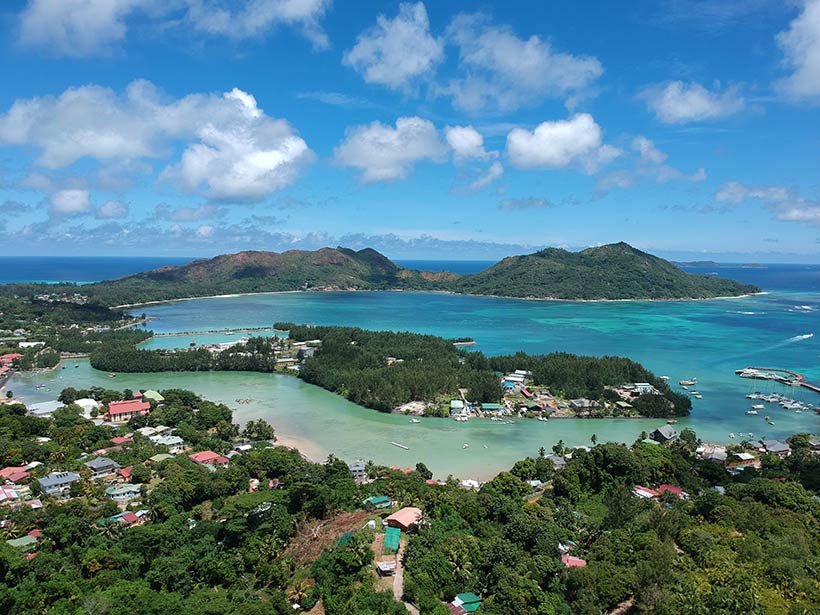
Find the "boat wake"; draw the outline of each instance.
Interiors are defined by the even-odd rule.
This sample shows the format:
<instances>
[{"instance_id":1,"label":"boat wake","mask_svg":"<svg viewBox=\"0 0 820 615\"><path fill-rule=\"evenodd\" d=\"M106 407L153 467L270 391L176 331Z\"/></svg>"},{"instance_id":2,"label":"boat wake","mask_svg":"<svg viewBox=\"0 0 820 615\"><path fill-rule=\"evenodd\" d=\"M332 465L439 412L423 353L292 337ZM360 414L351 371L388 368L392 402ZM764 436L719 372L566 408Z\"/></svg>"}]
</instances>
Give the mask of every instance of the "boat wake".
<instances>
[{"instance_id":1,"label":"boat wake","mask_svg":"<svg viewBox=\"0 0 820 615\"><path fill-rule=\"evenodd\" d=\"M759 352L766 352L780 348L803 341L814 337L814 333L806 333L808 334L796 335L791 337L781 342L765 348Z\"/></svg>"}]
</instances>

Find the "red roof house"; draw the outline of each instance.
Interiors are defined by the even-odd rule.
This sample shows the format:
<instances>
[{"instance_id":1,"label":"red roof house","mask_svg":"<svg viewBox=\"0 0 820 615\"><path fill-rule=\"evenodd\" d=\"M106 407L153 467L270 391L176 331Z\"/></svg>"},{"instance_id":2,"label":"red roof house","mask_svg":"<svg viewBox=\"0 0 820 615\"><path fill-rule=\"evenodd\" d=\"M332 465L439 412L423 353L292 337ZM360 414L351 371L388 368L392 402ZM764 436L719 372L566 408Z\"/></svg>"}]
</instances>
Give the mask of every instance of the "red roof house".
<instances>
[{"instance_id":1,"label":"red roof house","mask_svg":"<svg viewBox=\"0 0 820 615\"><path fill-rule=\"evenodd\" d=\"M658 492L659 494L670 493L674 495L679 498L683 499L687 497L687 496L680 487L675 486L666 484L659 485Z\"/></svg>"},{"instance_id":2,"label":"red roof house","mask_svg":"<svg viewBox=\"0 0 820 615\"><path fill-rule=\"evenodd\" d=\"M133 440L131 435L124 436L120 436L109 439L113 444L118 445L129 443Z\"/></svg>"},{"instance_id":3,"label":"red roof house","mask_svg":"<svg viewBox=\"0 0 820 615\"><path fill-rule=\"evenodd\" d=\"M191 454L188 457L198 464L207 466L226 465L229 463L229 459L212 451L204 451Z\"/></svg>"},{"instance_id":4,"label":"red roof house","mask_svg":"<svg viewBox=\"0 0 820 615\"><path fill-rule=\"evenodd\" d=\"M126 480L130 480L133 468L133 465L131 465L121 468L117 471L122 478Z\"/></svg>"},{"instance_id":5,"label":"red roof house","mask_svg":"<svg viewBox=\"0 0 820 615\"><path fill-rule=\"evenodd\" d=\"M24 467L14 466L10 466L0 470L0 478L13 482L16 482L25 478L29 475Z\"/></svg>"},{"instance_id":6,"label":"red roof house","mask_svg":"<svg viewBox=\"0 0 820 615\"><path fill-rule=\"evenodd\" d=\"M405 507L386 518L387 525L391 527L397 527L402 530L405 531L423 517L420 509L413 507Z\"/></svg>"},{"instance_id":7,"label":"red roof house","mask_svg":"<svg viewBox=\"0 0 820 615\"><path fill-rule=\"evenodd\" d=\"M0 364L10 365L16 360L23 358L23 355L19 353L9 353L0 356Z\"/></svg>"},{"instance_id":8,"label":"red roof house","mask_svg":"<svg viewBox=\"0 0 820 615\"><path fill-rule=\"evenodd\" d=\"M117 423L125 423L135 417L149 414L151 408L150 403L137 400L127 400L123 401L110 402L108 405L108 410L104 415L105 420Z\"/></svg>"},{"instance_id":9,"label":"red roof house","mask_svg":"<svg viewBox=\"0 0 820 615\"><path fill-rule=\"evenodd\" d=\"M578 557L564 554L561 558L562 562L566 568L587 567L587 562L583 559Z\"/></svg>"},{"instance_id":10,"label":"red roof house","mask_svg":"<svg viewBox=\"0 0 820 615\"><path fill-rule=\"evenodd\" d=\"M130 526L140 522L140 518L134 513L129 511L121 515L118 520L122 525Z\"/></svg>"}]
</instances>

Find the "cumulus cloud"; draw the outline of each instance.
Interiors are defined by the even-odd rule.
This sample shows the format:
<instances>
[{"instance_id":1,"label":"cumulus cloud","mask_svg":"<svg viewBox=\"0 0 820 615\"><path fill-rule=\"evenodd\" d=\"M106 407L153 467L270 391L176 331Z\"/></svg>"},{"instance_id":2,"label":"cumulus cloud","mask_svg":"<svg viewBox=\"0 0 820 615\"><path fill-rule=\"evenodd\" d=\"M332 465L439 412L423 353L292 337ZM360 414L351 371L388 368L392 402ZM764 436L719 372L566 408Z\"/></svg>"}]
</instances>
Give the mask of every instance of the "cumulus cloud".
<instances>
[{"instance_id":1,"label":"cumulus cloud","mask_svg":"<svg viewBox=\"0 0 820 615\"><path fill-rule=\"evenodd\" d=\"M202 225L197 228L195 232L195 236L197 239L204 240L210 239L214 235L215 227L210 225Z\"/></svg>"},{"instance_id":2,"label":"cumulus cloud","mask_svg":"<svg viewBox=\"0 0 820 615\"><path fill-rule=\"evenodd\" d=\"M543 209L552 207L552 203L543 198L531 197L525 198L512 198L502 200L499 206L502 210L510 211L533 210Z\"/></svg>"},{"instance_id":3,"label":"cumulus cloud","mask_svg":"<svg viewBox=\"0 0 820 615\"><path fill-rule=\"evenodd\" d=\"M186 32L193 31L237 39L256 37L279 25L288 25L300 29L316 48L327 48L328 40L319 23L330 4L329 0L60 0L30 0L20 15L20 42L27 46L43 48L54 54L81 57L107 53L113 45L126 39L130 21L137 17L158 28L186 27Z\"/></svg>"},{"instance_id":4,"label":"cumulus cloud","mask_svg":"<svg viewBox=\"0 0 820 615\"><path fill-rule=\"evenodd\" d=\"M58 191L51 195L50 200L51 210L53 214L66 216L82 214L90 210L92 207L88 191L80 189L65 189Z\"/></svg>"},{"instance_id":5,"label":"cumulus cloud","mask_svg":"<svg viewBox=\"0 0 820 615\"><path fill-rule=\"evenodd\" d=\"M365 183L402 179L408 176L415 162L422 160L442 161L447 152L447 148L441 141L435 127L431 122L418 117L402 117L397 119L395 128L378 122L352 128L347 130L345 140L334 149L334 160L341 165L355 168L361 171L360 180Z\"/></svg>"},{"instance_id":6,"label":"cumulus cloud","mask_svg":"<svg viewBox=\"0 0 820 615\"><path fill-rule=\"evenodd\" d=\"M609 163L621 154L619 149L602 143L602 130L590 114L577 114L567 120L541 122L533 131L520 128L513 129L507 136L507 154L512 165L524 169L552 169L563 168L573 165L579 165L588 172L595 172L600 165Z\"/></svg>"},{"instance_id":7,"label":"cumulus cloud","mask_svg":"<svg viewBox=\"0 0 820 615\"><path fill-rule=\"evenodd\" d=\"M455 17L446 32L446 39L459 48L459 62L465 76L454 79L438 91L452 97L454 106L467 112L494 111L512 111L524 106L536 104L547 98L556 98L571 101L584 94L603 73L602 64L594 57L574 55L554 49L550 43L537 36L522 39L508 26L491 24L484 16L463 14Z\"/></svg>"},{"instance_id":8,"label":"cumulus cloud","mask_svg":"<svg viewBox=\"0 0 820 615\"><path fill-rule=\"evenodd\" d=\"M778 34L777 42L784 55L784 65L792 70L791 74L775 83L777 89L787 98L794 101L820 101L820 0L803 0L802 12L791 23L789 29Z\"/></svg>"},{"instance_id":9,"label":"cumulus cloud","mask_svg":"<svg viewBox=\"0 0 820 615\"><path fill-rule=\"evenodd\" d=\"M484 139L480 132L471 126L445 126L445 137L448 144L453 151L455 159L458 161L474 158L484 160L491 158L497 157L498 152L487 152L484 148Z\"/></svg>"},{"instance_id":10,"label":"cumulus cloud","mask_svg":"<svg viewBox=\"0 0 820 615\"><path fill-rule=\"evenodd\" d=\"M315 157L288 122L267 116L252 95L238 89L222 94L192 94L170 101L149 82L138 80L130 84L122 96L110 89L92 85L69 89L57 97L48 96L17 100L8 111L0 116L0 143L33 147L40 153L36 164L51 169L63 168L83 159L92 159L105 164L118 164L121 170L130 161L167 158L173 144L187 144L180 161L166 168L161 177L176 182L188 191L200 190L212 198L228 200L259 200L294 181L301 169Z\"/></svg>"},{"instance_id":11,"label":"cumulus cloud","mask_svg":"<svg viewBox=\"0 0 820 615\"><path fill-rule=\"evenodd\" d=\"M129 208L127 204L119 201L110 200L99 207L96 214L99 219L117 219L126 218L129 212Z\"/></svg>"},{"instance_id":12,"label":"cumulus cloud","mask_svg":"<svg viewBox=\"0 0 820 615\"><path fill-rule=\"evenodd\" d=\"M664 152L660 151L650 139L642 136L638 136L633 139L632 144L632 149L640 154L641 161L654 164L658 164L662 163L666 160L667 156Z\"/></svg>"},{"instance_id":13,"label":"cumulus cloud","mask_svg":"<svg viewBox=\"0 0 820 615\"><path fill-rule=\"evenodd\" d=\"M485 173L469 184L468 189L469 192L475 192L488 186L503 176L504 170L503 165L498 161L492 163Z\"/></svg>"},{"instance_id":14,"label":"cumulus cloud","mask_svg":"<svg viewBox=\"0 0 820 615\"><path fill-rule=\"evenodd\" d=\"M343 57L343 63L360 73L366 82L378 84L397 90L406 90L412 87L414 81L425 76L429 76L443 58L443 42L430 34L428 14L423 3L419 2L415 4L404 3L400 5L398 15L392 19L380 15L375 26L360 34L354 47L347 51Z\"/></svg>"},{"instance_id":15,"label":"cumulus cloud","mask_svg":"<svg viewBox=\"0 0 820 615\"><path fill-rule=\"evenodd\" d=\"M639 96L660 121L667 124L679 124L724 118L744 110L745 102L737 87L729 87L721 90L718 84L712 92L699 83L686 83L682 81L673 81L666 83L651 85L641 91Z\"/></svg>"},{"instance_id":16,"label":"cumulus cloud","mask_svg":"<svg viewBox=\"0 0 820 615\"><path fill-rule=\"evenodd\" d=\"M749 200L754 200L764 203L775 215L779 220L799 222L815 225L820 225L820 201L807 199L792 188L783 186L749 185L737 182L729 182L722 185L715 194L715 200L720 203L732 206L737 206Z\"/></svg>"}]
</instances>

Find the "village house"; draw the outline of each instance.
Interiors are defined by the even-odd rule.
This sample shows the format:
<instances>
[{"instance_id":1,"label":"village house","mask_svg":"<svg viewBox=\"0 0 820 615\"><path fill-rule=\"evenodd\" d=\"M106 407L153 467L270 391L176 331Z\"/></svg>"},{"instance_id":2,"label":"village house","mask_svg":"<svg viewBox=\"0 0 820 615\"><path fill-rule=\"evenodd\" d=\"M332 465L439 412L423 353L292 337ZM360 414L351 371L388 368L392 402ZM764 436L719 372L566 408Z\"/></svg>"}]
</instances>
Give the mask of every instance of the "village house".
<instances>
[{"instance_id":1,"label":"village house","mask_svg":"<svg viewBox=\"0 0 820 615\"><path fill-rule=\"evenodd\" d=\"M98 457L88 462L83 463L91 472L91 479L96 480L114 476L121 467L118 463L106 457Z\"/></svg>"},{"instance_id":2,"label":"village house","mask_svg":"<svg viewBox=\"0 0 820 615\"><path fill-rule=\"evenodd\" d=\"M195 453L189 455L189 458L198 464L214 470L217 467L223 467L228 465L229 459L215 452L209 450Z\"/></svg>"},{"instance_id":3,"label":"village house","mask_svg":"<svg viewBox=\"0 0 820 615\"><path fill-rule=\"evenodd\" d=\"M649 438L659 443L663 444L674 441L678 436L676 431L671 425L665 425L654 430L649 434Z\"/></svg>"},{"instance_id":4,"label":"village house","mask_svg":"<svg viewBox=\"0 0 820 615\"><path fill-rule=\"evenodd\" d=\"M385 520L386 525L390 527L396 527L403 531L406 531L420 520L422 516L422 512L419 508L411 507L405 507L387 517Z\"/></svg>"},{"instance_id":5,"label":"village house","mask_svg":"<svg viewBox=\"0 0 820 615\"><path fill-rule=\"evenodd\" d=\"M116 502L127 502L140 496L142 484L122 484L106 488L106 495Z\"/></svg>"},{"instance_id":6,"label":"village house","mask_svg":"<svg viewBox=\"0 0 820 615\"><path fill-rule=\"evenodd\" d=\"M367 474L364 461L357 461L348 465L349 470L354 480L359 481L367 479Z\"/></svg>"},{"instance_id":7,"label":"village house","mask_svg":"<svg viewBox=\"0 0 820 615\"><path fill-rule=\"evenodd\" d=\"M761 469L761 462L754 454L746 452L728 454L725 465L730 474L735 474L747 468Z\"/></svg>"},{"instance_id":8,"label":"village house","mask_svg":"<svg viewBox=\"0 0 820 615\"><path fill-rule=\"evenodd\" d=\"M167 447L169 453L174 454L178 454L184 452L185 446L183 439L177 436L169 435L159 436L161 435L154 435L149 437L149 438L154 444Z\"/></svg>"},{"instance_id":9,"label":"village house","mask_svg":"<svg viewBox=\"0 0 820 615\"><path fill-rule=\"evenodd\" d=\"M151 408L150 403L136 399L131 400L111 402L108 405L108 410L104 415L105 420L115 423L125 423L138 416L143 416L149 414Z\"/></svg>"},{"instance_id":10,"label":"village house","mask_svg":"<svg viewBox=\"0 0 820 615\"><path fill-rule=\"evenodd\" d=\"M72 472L53 472L48 475L39 479L38 481L42 492L47 495L51 495L61 497L68 493L71 484L81 479L79 474Z\"/></svg>"},{"instance_id":11,"label":"village house","mask_svg":"<svg viewBox=\"0 0 820 615\"><path fill-rule=\"evenodd\" d=\"M15 483L28 477L29 473L24 466L10 466L0 470L0 479L14 483Z\"/></svg>"},{"instance_id":12,"label":"village house","mask_svg":"<svg viewBox=\"0 0 820 615\"><path fill-rule=\"evenodd\" d=\"M777 440L766 440L762 442L765 453L783 458L787 457L792 453L789 445L784 442Z\"/></svg>"}]
</instances>

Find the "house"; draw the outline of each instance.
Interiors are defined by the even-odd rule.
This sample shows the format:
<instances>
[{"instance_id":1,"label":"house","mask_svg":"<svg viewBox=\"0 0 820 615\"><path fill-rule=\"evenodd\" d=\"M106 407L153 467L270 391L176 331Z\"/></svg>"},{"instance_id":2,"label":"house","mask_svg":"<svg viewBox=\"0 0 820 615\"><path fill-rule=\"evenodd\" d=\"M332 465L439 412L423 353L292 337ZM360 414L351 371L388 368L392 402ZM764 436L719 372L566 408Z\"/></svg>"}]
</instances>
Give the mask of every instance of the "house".
<instances>
[{"instance_id":1,"label":"house","mask_svg":"<svg viewBox=\"0 0 820 615\"><path fill-rule=\"evenodd\" d=\"M563 564L567 568L573 568L586 567L587 563L584 559L566 554L561 556L561 560Z\"/></svg>"},{"instance_id":2,"label":"house","mask_svg":"<svg viewBox=\"0 0 820 615\"><path fill-rule=\"evenodd\" d=\"M8 540L6 542L8 545L21 550L24 552L29 552L33 550L36 546L38 541L36 537L31 535L27 535L22 537L14 539Z\"/></svg>"},{"instance_id":3,"label":"house","mask_svg":"<svg viewBox=\"0 0 820 615\"><path fill-rule=\"evenodd\" d=\"M457 416L461 415L464 411L464 402L460 400L451 400L449 405L450 411L451 416Z\"/></svg>"},{"instance_id":4,"label":"house","mask_svg":"<svg viewBox=\"0 0 820 615\"><path fill-rule=\"evenodd\" d=\"M649 488L638 485L632 488L632 494L642 499L653 499L659 497L659 492Z\"/></svg>"},{"instance_id":5,"label":"house","mask_svg":"<svg viewBox=\"0 0 820 615\"><path fill-rule=\"evenodd\" d=\"M669 493L675 496L680 499L689 499L689 495L685 492L679 487L667 484L663 484L659 486L658 491L659 495L663 495L665 493Z\"/></svg>"},{"instance_id":6,"label":"house","mask_svg":"<svg viewBox=\"0 0 820 615\"><path fill-rule=\"evenodd\" d=\"M141 495L141 484L123 484L110 487L106 489L106 495L115 501L122 502L127 502Z\"/></svg>"},{"instance_id":7,"label":"house","mask_svg":"<svg viewBox=\"0 0 820 615\"><path fill-rule=\"evenodd\" d=\"M48 475L39 479L38 481L42 492L47 495L59 496L63 496L69 491L71 484L81 479L79 474L72 472L53 472Z\"/></svg>"},{"instance_id":8,"label":"house","mask_svg":"<svg viewBox=\"0 0 820 615\"><path fill-rule=\"evenodd\" d=\"M454 607L461 608L468 613L474 612L478 610L481 604L480 598L472 592L465 592L457 595L451 603Z\"/></svg>"},{"instance_id":9,"label":"house","mask_svg":"<svg viewBox=\"0 0 820 615\"><path fill-rule=\"evenodd\" d=\"M367 473L365 467L365 463L361 461L357 461L348 465L349 470L353 478L358 481L367 479Z\"/></svg>"},{"instance_id":10,"label":"house","mask_svg":"<svg viewBox=\"0 0 820 615\"><path fill-rule=\"evenodd\" d=\"M108 410L104 415L104 420L116 423L125 423L138 416L143 416L149 414L151 409L150 403L143 401L133 399L131 400L111 402L108 405Z\"/></svg>"},{"instance_id":11,"label":"house","mask_svg":"<svg viewBox=\"0 0 820 615\"><path fill-rule=\"evenodd\" d=\"M23 358L23 355L19 353L7 353L9 354L0 355L0 365L11 367L15 361Z\"/></svg>"},{"instance_id":12,"label":"house","mask_svg":"<svg viewBox=\"0 0 820 615\"><path fill-rule=\"evenodd\" d=\"M210 450L208 450L190 454L188 457L196 463L210 468L214 468L218 466L223 467L228 465L229 459Z\"/></svg>"},{"instance_id":13,"label":"house","mask_svg":"<svg viewBox=\"0 0 820 615\"><path fill-rule=\"evenodd\" d=\"M165 453L160 453L150 457L147 461L157 464L170 459L174 459L174 455L169 454Z\"/></svg>"},{"instance_id":14,"label":"house","mask_svg":"<svg viewBox=\"0 0 820 615\"><path fill-rule=\"evenodd\" d=\"M762 466L761 461L753 454L746 452L742 452L738 453L734 453L727 458L726 466L729 473L733 475L748 468L760 469Z\"/></svg>"},{"instance_id":15,"label":"house","mask_svg":"<svg viewBox=\"0 0 820 615\"><path fill-rule=\"evenodd\" d=\"M0 478L10 482L15 483L28 477L28 472L24 466L10 466L0 470Z\"/></svg>"},{"instance_id":16,"label":"house","mask_svg":"<svg viewBox=\"0 0 820 615\"><path fill-rule=\"evenodd\" d=\"M778 440L766 440L762 442L764 450L767 454L774 455L783 458L787 457L791 454L791 450L788 444Z\"/></svg>"},{"instance_id":17,"label":"house","mask_svg":"<svg viewBox=\"0 0 820 615\"><path fill-rule=\"evenodd\" d=\"M91 472L91 479L94 480L114 476L121 467L118 463L106 457L98 457L88 462L83 463Z\"/></svg>"},{"instance_id":18,"label":"house","mask_svg":"<svg viewBox=\"0 0 820 615\"><path fill-rule=\"evenodd\" d=\"M554 455L549 455L545 458L552 463L554 469L559 470L566 468L566 461L562 456Z\"/></svg>"},{"instance_id":19,"label":"house","mask_svg":"<svg viewBox=\"0 0 820 615\"><path fill-rule=\"evenodd\" d=\"M405 507L386 518L385 522L390 527L396 527L403 531L406 531L420 520L422 516L422 512L419 508L411 507Z\"/></svg>"},{"instance_id":20,"label":"house","mask_svg":"<svg viewBox=\"0 0 820 615\"><path fill-rule=\"evenodd\" d=\"M820 439L816 438L810 438L809 443L809 449L812 454L820 454Z\"/></svg>"},{"instance_id":21,"label":"house","mask_svg":"<svg viewBox=\"0 0 820 615\"><path fill-rule=\"evenodd\" d=\"M675 429L670 425L665 425L652 431L649 435L650 439L660 443L667 443L677 439L678 435Z\"/></svg>"},{"instance_id":22,"label":"house","mask_svg":"<svg viewBox=\"0 0 820 615\"><path fill-rule=\"evenodd\" d=\"M14 502L22 497L17 485L5 485L0 487L0 504L5 504Z\"/></svg>"},{"instance_id":23,"label":"house","mask_svg":"<svg viewBox=\"0 0 820 615\"><path fill-rule=\"evenodd\" d=\"M90 418L92 411L101 409L101 404L97 401L91 398L81 398L74 401L73 403L81 407L85 416Z\"/></svg>"},{"instance_id":24,"label":"house","mask_svg":"<svg viewBox=\"0 0 820 615\"><path fill-rule=\"evenodd\" d=\"M154 444L167 447L169 453L176 454L184 452L185 445L183 439L177 436L163 436L156 435L148 437Z\"/></svg>"},{"instance_id":25,"label":"house","mask_svg":"<svg viewBox=\"0 0 820 615\"><path fill-rule=\"evenodd\" d=\"M642 382L640 383L634 383L633 388L639 395L648 394L656 394L657 392L654 386L648 383Z\"/></svg>"},{"instance_id":26,"label":"house","mask_svg":"<svg viewBox=\"0 0 820 615\"><path fill-rule=\"evenodd\" d=\"M501 404L497 403L481 403L481 408L484 413L499 413L502 408Z\"/></svg>"},{"instance_id":27,"label":"house","mask_svg":"<svg viewBox=\"0 0 820 615\"><path fill-rule=\"evenodd\" d=\"M114 437L110 439L110 443L111 442L116 445L121 445L132 442L132 434L127 434L129 435Z\"/></svg>"},{"instance_id":28,"label":"house","mask_svg":"<svg viewBox=\"0 0 820 615\"><path fill-rule=\"evenodd\" d=\"M50 418L55 410L64 406L62 402L55 400L29 405L27 408L29 414L35 416L43 418Z\"/></svg>"},{"instance_id":29,"label":"house","mask_svg":"<svg viewBox=\"0 0 820 615\"><path fill-rule=\"evenodd\" d=\"M388 576L394 576L396 569L396 560L390 560L388 561L381 561L376 564L377 571L379 576L383 577Z\"/></svg>"},{"instance_id":30,"label":"house","mask_svg":"<svg viewBox=\"0 0 820 615\"><path fill-rule=\"evenodd\" d=\"M389 508L391 505L391 499L387 496L371 496L362 501L363 507L367 510L372 510Z\"/></svg>"},{"instance_id":31,"label":"house","mask_svg":"<svg viewBox=\"0 0 820 615\"><path fill-rule=\"evenodd\" d=\"M164 397L158 392L154 390L147 390L142 392L142 396L143 400L150 400L155 402L160 403L165 401Z\"/></svg>"}]
</instances>

